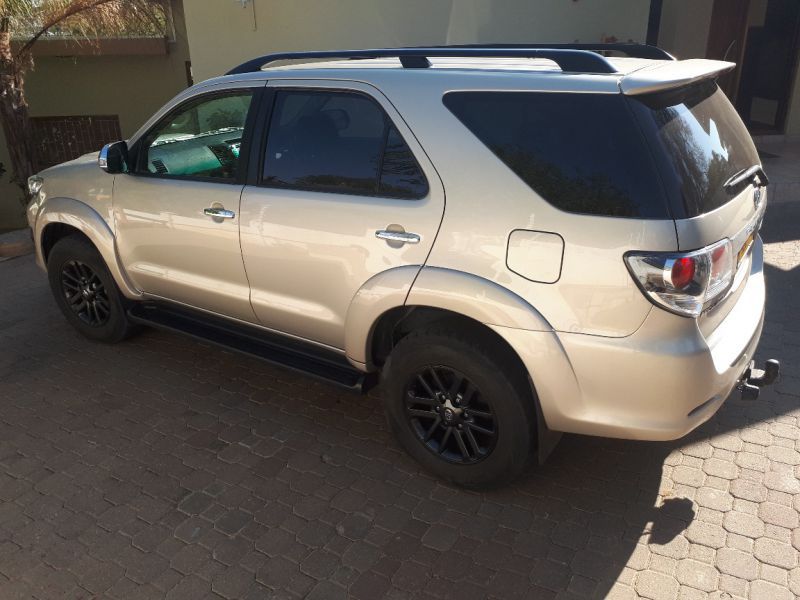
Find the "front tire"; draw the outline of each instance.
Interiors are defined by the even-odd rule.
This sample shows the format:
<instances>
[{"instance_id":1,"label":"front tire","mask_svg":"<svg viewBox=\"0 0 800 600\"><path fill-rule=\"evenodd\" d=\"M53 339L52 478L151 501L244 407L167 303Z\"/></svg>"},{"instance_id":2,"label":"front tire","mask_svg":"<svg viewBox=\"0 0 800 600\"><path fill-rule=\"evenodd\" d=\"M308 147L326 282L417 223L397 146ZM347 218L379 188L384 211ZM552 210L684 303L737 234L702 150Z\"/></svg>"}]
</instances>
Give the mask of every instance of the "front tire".
<instances>
[{"instance_id":1,"label":"front tire","mask_svg":"<svg viewBox=\"0 0 800 600\"><path fill-rule=\"evenodd\" d=\"M91 243L79 236L69 236L58 240L49 253L47 264L48 281L57 304L68 321L83 335L92 340L110 343L121 341L135 332L136 328L128 319L126 313L126 301L120 292L100 254Z\"/></svg>"},{"instance_id":2,"label":"front tire","mask_svg":"<svg viewBox=\"0 0 800 600\"><path fill-rule=\"evenodd\" d=\"M383 403L390 425L404 449L425 468L445 480L468 488L492 488L508 483L520 475L530 461L536 430L533 392L524 373L516 365L509 350L494 340L465 336L442 328L412 332L395 346L382 371Z\"/></svg>"}]
</instances>

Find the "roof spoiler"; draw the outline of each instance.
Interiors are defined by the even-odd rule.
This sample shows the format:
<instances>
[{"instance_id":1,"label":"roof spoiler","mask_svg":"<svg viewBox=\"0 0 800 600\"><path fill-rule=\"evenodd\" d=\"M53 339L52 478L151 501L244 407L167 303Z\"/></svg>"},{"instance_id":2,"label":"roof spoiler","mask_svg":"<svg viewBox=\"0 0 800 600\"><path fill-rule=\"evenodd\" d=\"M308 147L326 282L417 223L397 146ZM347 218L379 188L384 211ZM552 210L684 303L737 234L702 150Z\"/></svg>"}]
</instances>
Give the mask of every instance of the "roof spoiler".
<instances>
[{"instance_id":1,"label":"roof spoiler","mask_svg":"<svg viewBox=\"0 0 800 600\"><path fill-rule=\"evenodd\" d=\"M622 77L619 84L622 93L628 95L638 95L659 92L685 86L704 79L715 78L735 67L735 63L723 61L703 59L688 59L688 60L661 62L642 68Z\"/></svg>"}]
</instances>

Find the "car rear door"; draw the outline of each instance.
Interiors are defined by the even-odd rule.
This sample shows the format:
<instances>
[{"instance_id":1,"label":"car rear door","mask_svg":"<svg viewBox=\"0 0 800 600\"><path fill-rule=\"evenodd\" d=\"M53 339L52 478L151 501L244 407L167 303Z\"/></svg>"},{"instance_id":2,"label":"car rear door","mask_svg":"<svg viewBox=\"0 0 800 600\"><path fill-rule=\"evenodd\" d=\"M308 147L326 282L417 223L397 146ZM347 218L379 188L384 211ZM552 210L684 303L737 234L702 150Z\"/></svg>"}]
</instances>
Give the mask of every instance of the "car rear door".
<instances>
[{"instance_id":1,"label":"car rear door","mask_svg":"<svg viewBox=\"0 0 800 600\"><path fill-rule=\"evenodd\" d=\"M408 126L383 94L368 84L344 81L270 80L265 92L265 123L267 131L254 183L243 190L240 213L242 254L251 288L251 303L261 325L339 349L344 348L344 327L348 308L357 291L369 280L384 271L411 266L397 282L410 286L432 248L444 211L444 187Z\"/></svg>"}]
</instances>

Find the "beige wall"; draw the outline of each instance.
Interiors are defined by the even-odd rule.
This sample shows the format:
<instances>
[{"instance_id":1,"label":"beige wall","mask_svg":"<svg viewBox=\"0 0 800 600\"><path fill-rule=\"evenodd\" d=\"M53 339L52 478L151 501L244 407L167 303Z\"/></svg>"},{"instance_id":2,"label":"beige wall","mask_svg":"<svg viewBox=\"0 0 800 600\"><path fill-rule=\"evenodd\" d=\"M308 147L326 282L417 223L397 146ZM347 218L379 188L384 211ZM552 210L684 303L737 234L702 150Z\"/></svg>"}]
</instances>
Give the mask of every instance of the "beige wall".
<instances>
[{"instance_id":1,"label":"beige wall","mask_svg":"<svg viewBox=\"0 0 800 600\"><path fill-rule=\"evenodd\" d=\"M713 0L664 0L658 45L680 58L705 57L713 5ZM800 68L798 68L794 78L792 97L787 117L786 135L792 137L800 137ZM751 0L748 16L748 25L751 26L763 23L768 0Z\"/></svg>"},{"instance_id":2,"label":"beige wall","mask_svg":"<svg viewBox=\"0 0 800 600\"><path fill-rule=\"evenodd\" d=\"M124 56L38 57L35 61L35 68L26 78L26 92L32 116L118 115L123 136L129 136L167 100L186 87L185 61L189 60L188 47L181 13L176 11L176 41L169 44L169 53L165 55L147 56ZM0 163L4 164L7 171L0 178L0 230L24 225L19 188L10 183L11 171L4 135L0 131Z\"/></svg>"},{"instance_id":3,"label":"beige wall","mask_svg":"<svg viewBox=\"0 0 800 600\"><path fill-rule=\"evenodd\" d=\"M340 0L249 0L245 6L235 0L184 0L187 26L195 80L199 81L223 73L249 58L275 51L357 48L476 42L595 42L612 35L622 41L644 41L650 3L643 0Z\"/></svg>"},{"instance_id":4,"label":"beige wall","mask_svg":"<svg viewBox=\"0 0 800 600\"><path fill-rule=\"evenodd\" d=\"M713 0L664 0L658 39L658 45L680 59L705 57L713 5Z\"/></svg>"}]
</instances>

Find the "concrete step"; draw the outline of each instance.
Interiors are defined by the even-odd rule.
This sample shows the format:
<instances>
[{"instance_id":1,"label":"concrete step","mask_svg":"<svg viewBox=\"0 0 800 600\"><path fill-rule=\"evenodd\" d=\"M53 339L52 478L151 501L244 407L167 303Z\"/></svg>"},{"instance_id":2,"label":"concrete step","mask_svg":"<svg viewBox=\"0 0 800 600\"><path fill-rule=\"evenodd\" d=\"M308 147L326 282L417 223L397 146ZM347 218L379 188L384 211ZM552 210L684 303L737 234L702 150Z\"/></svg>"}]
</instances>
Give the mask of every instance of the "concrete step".
<instances>
[{"instance_id":1,"label":"concrete step","mask_svg":"<svg viewBox=\"0 0 800 600\"><path fill-rule=\"evenodd\" d=\"M25 228L3 234L0 234L0 261L15 257L32 253L34 250L34 245L30 228Z\"/></svg>"}]
</instances>

